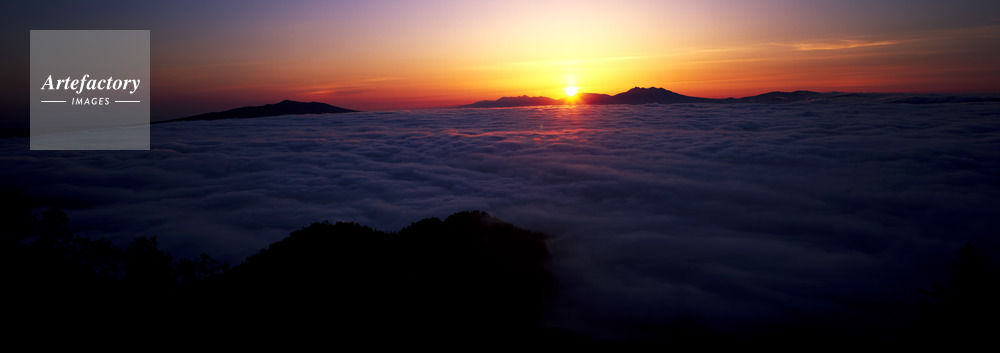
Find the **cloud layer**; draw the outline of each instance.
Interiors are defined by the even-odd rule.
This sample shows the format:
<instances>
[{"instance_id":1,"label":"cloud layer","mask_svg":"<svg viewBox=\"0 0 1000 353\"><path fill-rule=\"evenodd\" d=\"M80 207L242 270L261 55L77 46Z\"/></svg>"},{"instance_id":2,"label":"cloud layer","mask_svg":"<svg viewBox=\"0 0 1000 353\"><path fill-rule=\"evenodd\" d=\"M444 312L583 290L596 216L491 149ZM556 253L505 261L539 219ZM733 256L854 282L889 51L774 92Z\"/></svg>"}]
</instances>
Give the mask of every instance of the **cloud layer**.
<instances>
[{"instance_id":1,"label":"cloud layer","mask_svg":"<svg viewBox=\"0 0 1000 353\"><path fill-rule=\"evenodd\" d=\"M943 277L950 252L969 239L995 251L1000 223L1000 106L994 104L910 105L869 104L719 105L682 104L665 106L563 106L504 109L402 111L172 123L152 126L152 151L28 151L26 139L1 140L2 183L65 208L77 233L124 242L136 236L157 236L162 246L176 255L193 256L202 252L233 263L315 220L354 221L391 232L426 216L443 217L460 210L480 209L519 226L548 233L561 290L550 321L555 325L613 338L656 332L683 318L723 331L819 312L835 312L842 316L869 315L889 300L912 299L917 289Z\"/></svg>"}]
</instances>

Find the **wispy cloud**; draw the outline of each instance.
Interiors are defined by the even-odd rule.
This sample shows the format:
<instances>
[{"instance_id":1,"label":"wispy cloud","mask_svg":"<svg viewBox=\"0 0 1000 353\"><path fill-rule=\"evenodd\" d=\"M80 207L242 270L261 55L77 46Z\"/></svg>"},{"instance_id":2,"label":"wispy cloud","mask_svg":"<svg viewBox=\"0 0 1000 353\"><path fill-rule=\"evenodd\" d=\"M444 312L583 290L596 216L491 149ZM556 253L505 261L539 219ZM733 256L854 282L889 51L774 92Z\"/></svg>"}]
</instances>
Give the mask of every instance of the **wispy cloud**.
<instances>
[{"instance_id":1,"label":"wispy cloud","mask_svg":"<svg viewBox=\"0 0 1000 353\"><path fill-rule=\"evenodd\" d=\"M841 40L818 42L801 42L789 44L794 48L801 51L824 50L835 50L879 46L895 45L904 42L903 40L883 40L879 41L865 40L841 39Z\"/></svg>"},{"instance_id":2,"label":"wispy cloud","mask_svg":"<svg viewBox=\"0 0 1000 353\"><path fill-rule=\"evenodd\" d=\"M291 92L297 92L310 95L336 95L340 96L361 94L371 92L376 90L376 85L380 83L402 80L398 77L379 76L377 77L371 77L361 78L349 81L346 80L337 84L329 84L327 83L304 86L288 85L282 89Z\"/></svg>"},{"instance_id":3,"label":"wispy cloud","mask_svg":"<svg viewBox=\"0 0 1000 353\"><path fill-rule=\"evenodd\" d=\"M637 55L633 56L623 56L601 57L574 59L555 59L524 61L520 61L501 63L500 66L560 66L581 65L599 63L603 63L629 61L648 59L657 58L662 56L656 56Z\"/></svg>"}]
</instances>

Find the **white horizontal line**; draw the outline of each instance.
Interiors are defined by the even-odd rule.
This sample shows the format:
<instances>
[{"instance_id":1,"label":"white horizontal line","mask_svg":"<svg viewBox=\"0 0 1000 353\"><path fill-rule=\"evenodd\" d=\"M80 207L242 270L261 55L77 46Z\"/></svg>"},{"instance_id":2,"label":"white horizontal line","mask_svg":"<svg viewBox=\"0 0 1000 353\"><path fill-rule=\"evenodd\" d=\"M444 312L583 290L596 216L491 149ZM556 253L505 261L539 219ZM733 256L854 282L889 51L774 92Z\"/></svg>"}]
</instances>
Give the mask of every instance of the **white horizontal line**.
<instances>
[{"instance_id":1,"label":"white horizontal line","mask_svg":"<svg viewBox=\"0 0 1000 353\"><path fill-rule=\"evenodd\" d=\"M119 103L138 103L141 101L116 101L118 100L114 101L114 102Z\"/></svg>"},{"instance_id":2,"label":"white horizontal line","mask_svg":"<svg viewBox=\"0 0 1000 353\"><path fill-rule=\"evenodd\" d=\"M48 101L44 100L39 102L46 103L65 103L66 101L62 100L64 101Z\"/></svg>"}]
</instances>

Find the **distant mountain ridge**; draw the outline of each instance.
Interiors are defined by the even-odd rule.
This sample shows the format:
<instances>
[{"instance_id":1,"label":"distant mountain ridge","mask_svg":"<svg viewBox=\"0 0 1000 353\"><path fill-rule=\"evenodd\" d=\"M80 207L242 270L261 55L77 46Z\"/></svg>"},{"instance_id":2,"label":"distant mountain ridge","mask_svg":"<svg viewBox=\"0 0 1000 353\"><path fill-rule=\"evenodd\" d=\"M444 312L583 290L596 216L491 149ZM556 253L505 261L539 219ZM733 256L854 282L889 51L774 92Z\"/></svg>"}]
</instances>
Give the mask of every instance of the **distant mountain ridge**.
<instances>
[{"instance_id":1,"label":"distant mountain ridge","mask_svg":"<svg viewBox=\"0 0 1000 353\"><path fill-rule=\"evenodd\" d=\"M682 103L707 103L719 101L716 99L693 97L680 94L661 88L653 87L647 88L635 87L625 92L620 93L610 97L610 102L598 104L644 104L657 103L661 104Z\"/></svg>"},{"instance_id":2,"label":"distant mountain ridge","mask_svg":"<svg viewBox=\"0 0 1000 353\"><path fill-rule=\"evenodd\" d=\"M800 90L798 91L790 92L776 91L753 96L744 97L737 100L741 102L754 103L765 103L770 104L781 103L800 102L813 100L823 95L822 93L811 91Z\"/></svg>"},{"instance_id":3,"label":"distant mountain ridge","mask_svg":"<svg viewBox=\"0 0 1000 353\"><path fill-rule=\"evenodd\" d=\"M662 88L652 87L647 88L635 87L627 91L614 95L591 93L581 93L571 97L556 99L541 96L537 97L522 96L516 97L503 97L495 101L485 100L471 104L460 106L460 108L484 108L530 106L576 104L644 104L657 103L661 104L684 103L711 103L722 100L715 99L686 96Z\"/></svg>"},{"instance_id":4,"label":"distant mountain ridge","mask_svg":"<svg viewBox=\"0 0 1000 353\"><path fill-rule=\"evenodd\" d=\"M275 104L268 104L261 106L250 106L237 108L219 112L212 112L181 118L158 122L159 123L182 121L213 120L254 118L259 117L286 115L315 114L347 113L358 111L318 102L300 102L289 100L285 100Z\"/></svg>"},{"instance_id":5,"label":"distant mountain ridge","mask_svg":"<svg viewBox=\"0 0 1000 353\"><path fill-rule=\"evenodd\" d=\"M494 101L485 100L461 107L491 108L504 107L533 106L552 105L560 105L565 104L564 100L559 100L547 97L530 97L526 95L515 97L502 97Z\"/></svg>"},{"instance_id":6,"label":"distant mountain ridge","mask_svg":"<svg viewBox=\"0 0 1000 353\"><path fill-rule=\"evenodd\" d=\"M993 102L1000 102L1000 95L948 94L924 94L920 95L896 93L868 93L820 92L801 90L792 92L776 91L740 98L729 98L721 99L687 96L657 87L635 87L627 91L613 95L592 93L580 93L574 96L557 99L546 97L530 97L526 96L514 97L503 97L495 101L485 100L457 107L460 108L485 108L554 105L576 104L591 105L620 104L665 104L688 103L710 103L725 104L742 103L777 104L803 102L828 103L851 103L864 102L873 103L928 104Z\"/></svg>"}]
</instances>

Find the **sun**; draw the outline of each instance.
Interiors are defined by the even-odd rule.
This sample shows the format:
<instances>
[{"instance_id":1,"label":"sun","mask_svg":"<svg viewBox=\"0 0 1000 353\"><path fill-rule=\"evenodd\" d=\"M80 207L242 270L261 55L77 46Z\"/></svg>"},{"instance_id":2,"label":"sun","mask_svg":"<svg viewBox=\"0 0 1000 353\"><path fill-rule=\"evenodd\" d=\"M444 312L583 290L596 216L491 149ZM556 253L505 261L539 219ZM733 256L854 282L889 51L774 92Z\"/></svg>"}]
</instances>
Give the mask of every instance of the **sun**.
<instances>
[{"instance_id":1,"label":"sun","mask_svg":"<svg viewBox=\"0 0 1000 353\"><path fill-rule=\"evenodd\" d=\"M578 92L578 87L576 87L570 86L572 87L567 87L565 88L565 92L567 96L575 96Z\"/></svg>"}]
</instances>

